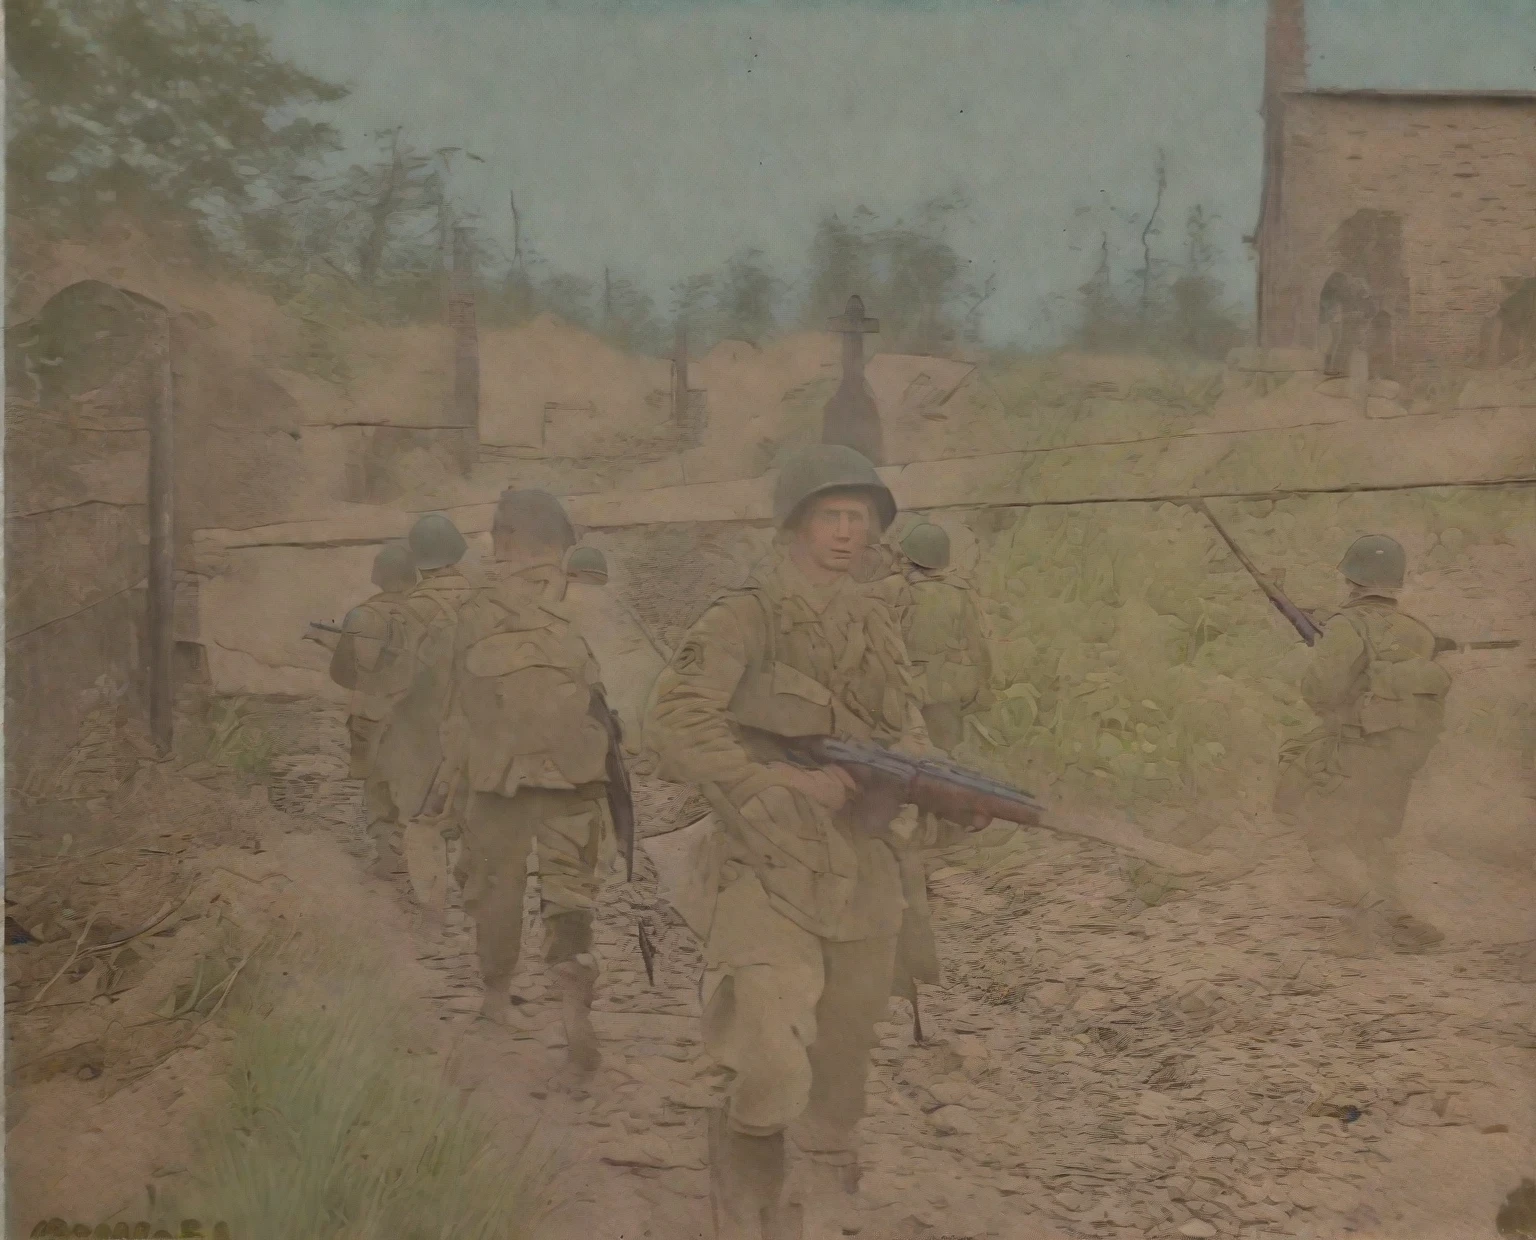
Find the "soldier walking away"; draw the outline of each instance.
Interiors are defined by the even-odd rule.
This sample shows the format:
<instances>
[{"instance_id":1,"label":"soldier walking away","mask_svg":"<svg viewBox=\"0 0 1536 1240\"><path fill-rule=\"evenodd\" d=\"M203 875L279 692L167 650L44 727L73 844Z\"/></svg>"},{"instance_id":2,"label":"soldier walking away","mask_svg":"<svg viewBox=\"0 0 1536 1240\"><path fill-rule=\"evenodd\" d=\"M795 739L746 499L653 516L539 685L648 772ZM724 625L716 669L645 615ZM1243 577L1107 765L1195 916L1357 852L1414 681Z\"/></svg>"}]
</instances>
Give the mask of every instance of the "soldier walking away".
<instances>
[{"instance_id":1,"label":"soldier walking away","mask_svg":"<svg viewBox=\"0 0 1536 1240\"><path fill-rule=\"evenodd\" d=\"M715 816L692 867L698 898L689 924L704 938L703 1037L709 1053L733 1074L728 1102L711 1124L711 1197L718 1240L776 1240L850 1225L858 1187L856 1128L862 1114L876 1022L886 1013L904 910L897 797L862 792L841 767L809 769L791 761L789 741L817 735L864 740L926 756L931 754L898 624L887 604L849 574L861 551L895 519L895 501L869 461L845 446L823 444L785 462L774 492L775 546L742 588L719 597L686 635L655 688L646 733L668 779L699 785ZM787 1181L786 1130L801 1157Z\"/></svg>"},{"instance_id":2,"label":"soldier walking away","mask_svg":"<svg viewBox=\"0 0 1536 1240\"><path fill-rule=\"evenodd\" d=\"M599 867L613 857L614 841L606 805L610 733L602 721L608 711L596 661L564 602L567 585L564 563L576 536L558 499L541 490L509 490L500 497L493 522L494 580L474 593L461 610L454 666L457 717L449 744L459 750L470 794L458 867L467 911L475 921L484 994L482 1016L497 1023L513 1017L509 986L520 954L528 857L536 843L547 956L561 999L570 1066L583 1076L597 1069L601 1059L589 1016L598 972L593 947L593 917L600 886Z\"/></svg>"},{"instance_id":3,"label":"soldier walking away","mask_svg":"<svg viewBox=\"0 0 1536 1240\"><path fill-rule=\"evenodd\" d=\"M364 781L364 799L369 835L375 847L374 873L385 877L394 871L398 855L398 802L389 771L377 761L378 747L396 707L411 685L416 627L415 618L407 603L407 594L417 583L418 575L412 552L405 544L390 544L375 556L371 581L381 591L347 613L333 651L330 672L333 682L353 691L348 723L351 744L350 777Z\"/></svg>"},{"instance_id":4,"label":"soldier walking away","mask_svg":"<svg viewBox=\"0 0 1536 1240\"><path fill-rule=\"evenodd\" d=\"M923 714L933 745L952 756L963 736L963 718L992 705L992 662L978 606L971 588L950 566L950 537L942 527L925 521L913 526L901 541L901 551L909 565L905 575L910 600L902 616L905 642L924 698Z\"/></svg>"},{"instance_id":5,"label":"soldier walking away","mask_svg":"<svg viewBox=\"0 0 1536 1240\"><path fill-rule=\"evenodd\" d=\"M1326 619L1300 687L1304 697L1322 722L1318 728L1284 747L1275 805L1277 816L1300 831L1317 866L1346 910L1335 946L1344 955L1368 954L1382 938L1399 951L1423 950L1444 938L1439 930L1404 909L1393 846L1401 832L1413 779L1426 761L1440 733L1451 677L1435 660L1436 640L1429 627L1398 609L1397 597L1407 571L1404 549L1390 537L1368 534L1351 544L1338 568L1349 585L1348 602Z\"/></svg>"},{"instance_id":6,"label":"soldier walking away","mask_svg":"<svg viewBox=\"0 0 1536 1240\"><path fill-rule=\"evenodd\" d=\"M952 757L962 738L964 717L992 704L992 663L979 609L969 585L950 567L950 537L942 527L926 521L911 526L899 544L904 570L892 579L901 582L898 609L907 651L922 698L922 712L932 744ZM936 945L927 913L927 867L924 850L951 845L965 828L925 814L921 833L903 855L903 881L909 907L920 907L925 915L905 919L892 990L914 1006L914 1036L920 1038L917 984L937 985L941 979Z\"/></svg>"},{"instance_id":7,"label":"soldier walking away","mask_svg":"<svg viewBox=\"0 0 1536 1240\"><path fill-rule=\"evenodd\" d=\"M397 830L392 872L407 871L418 902L446 883L446 848L442 832L455 830L459 800L450 795L434 822L417 821L442 767L441 727L449 706L453 644L457 613L472 588L457 566L467 550L465 539L449 519L437 513L421 517L410 530L407 540L421 578L405 599L413 618L412 675L410 685L398 705L381 740L377 760L394 790L393 812Z\"/></svg>"}]
</instances>

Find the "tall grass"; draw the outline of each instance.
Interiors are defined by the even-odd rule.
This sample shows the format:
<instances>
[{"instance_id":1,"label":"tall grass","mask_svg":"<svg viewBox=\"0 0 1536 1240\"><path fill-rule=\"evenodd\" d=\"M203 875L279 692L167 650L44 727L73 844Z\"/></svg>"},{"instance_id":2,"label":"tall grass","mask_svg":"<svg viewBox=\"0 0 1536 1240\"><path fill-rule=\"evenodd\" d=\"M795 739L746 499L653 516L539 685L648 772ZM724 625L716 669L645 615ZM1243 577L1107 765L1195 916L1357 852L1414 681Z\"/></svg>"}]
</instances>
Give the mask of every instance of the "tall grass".
<instances>
[{"instance_id":1,"label":"tall grass","mask_svg":"<svg viewBox=\"0 0 1536 1240\"><path fill-rule=\"evenodd\" d=\"M533 1240L554 1205L555 1158L529 1135L510 1149L498 1144L490 1124L470 1109L430 1054L414 1053L399 999L388 984L388 965L337 939L297 956L290 952L253 964L254 977L231 1002L234 1034L227 1101L205 1122L199 1165L191 1169L196 1188L184 1202L193 1214L227 1220L236 1235L352 1240Z\"/></svg>"},{"instance_id":2,"label":"tall grass","mask_svg":"<svg viewBox=\"0 0 1536 1240\"><path fill-rule=\"evenodd\" d=\"M982 549L977 585L991 627L1000 697L966 745L973 760L996 769L1093 788L1121 801L1186 803L1212 793L1261 789L1272 775L1279 741L1316 723L1296 689L1308 652L1200 516L1187 508L1166 504L1033 509L989 515L977 523ZM1335 566L1348 543L1361 532L1392 532L1410 549L1410 572L1465 571L1476 547L1512 543L1536 550L1536 510L1524 494L1443 490L1368 496L1320 496L1214 505L1222 521L1264 572L1284 571L1286 592L1302 608L1333 607L1343 600ZM1533 740L1529 717L1505 720L1496 743L1527 750ZM1481 635L1474 597L1452 636Z\"/></svg>"}]
</instances>

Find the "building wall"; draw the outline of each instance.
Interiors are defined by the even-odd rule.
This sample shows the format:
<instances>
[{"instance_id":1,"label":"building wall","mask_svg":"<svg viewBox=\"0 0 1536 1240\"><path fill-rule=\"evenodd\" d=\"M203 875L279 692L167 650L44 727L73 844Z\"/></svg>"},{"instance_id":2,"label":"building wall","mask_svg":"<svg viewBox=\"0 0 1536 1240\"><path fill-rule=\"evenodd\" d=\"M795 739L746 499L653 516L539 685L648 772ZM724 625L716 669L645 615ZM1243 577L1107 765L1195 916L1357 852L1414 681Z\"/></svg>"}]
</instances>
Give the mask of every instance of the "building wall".
<instances>
[{"instance_id":1,"label":"building wall","mask_svg":"<svg viewBox=\"0 0 1536 1240\"><path fill-rule=\"evenodd\" d=\"M1340 267L1339 230L1359 210L1394 213L1401 222L1403 290L1381 289L1386 302L1406 303L1406 323L1392 323L1402 377L1411 377L1439 365L1481 365L1490 321L1511 291L1510 280L1536 276L1536 101L1303 95L1286 99L1282 257L1266 278L1274 283L1283 323L1279 332L1301 347L1319 347L1318 303L1325 281Z\"/></svg>"}]
</instances>

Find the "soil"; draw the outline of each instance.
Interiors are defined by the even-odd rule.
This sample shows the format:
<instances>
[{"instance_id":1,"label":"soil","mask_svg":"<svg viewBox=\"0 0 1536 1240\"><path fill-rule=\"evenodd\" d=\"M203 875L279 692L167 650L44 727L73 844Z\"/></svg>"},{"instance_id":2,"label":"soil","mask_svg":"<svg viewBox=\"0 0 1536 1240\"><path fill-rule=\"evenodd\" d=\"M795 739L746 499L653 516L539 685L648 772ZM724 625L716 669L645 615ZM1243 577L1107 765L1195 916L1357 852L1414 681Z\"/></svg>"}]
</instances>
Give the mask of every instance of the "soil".
<instances>
[{"instance_id":1,"label":"soil","mask_svg":"<svg viewBox=\"0 0 1536 1240\"><path fill-rule=\"evenodd\" d=\"M1536 972L1527 871L1415 849L1408 866L1410 888L1449 936L1432 954L1342 959L1325 950L1329 921L1297 844L1262 823L1226 821L1194 846L1242 858L1242 874L1209 886L1155 893L1109 851L1036 833L1011 853L962 848L938 860L930 878L946 984L922 993L925 1044L914 1046L908 1007L894 999L875 1055L863 1141L868 1240L950 1236L1012 1240L1075 1236L1367 1237L1438 1240L1483 1233L1536 1154L1531 988ZM192 958L235 959L262 935L289 933L319 914L389 950L425 1041L454 1082L520 1141L532 1117L571 1157L570 1200L547 1237L708 1237L704 1120L722 1085L697 1040L698 945L656 893L654 870L642 850L633 885L611 879L597 932L603 971L595 1018L606 1062L585 1098L554 1088L564 1043L531 922L519 984L520 1027L490 1030L480 1023L472 934L456 906L441 938L419 921L403 888L366 876L356 785L340 777L341 715L288 705L285 748L262 783L196 763L181 768L145 761L112 796L34 808L11 842L9 889L21 922L46 941L7 948L9 1221L20 1232L42 1217L139 1216L185 1180L190 1125L221 1098L226 1033L205 1006L179 1022L152 1019L167 980L186 976ZM84 919L98 915L87 945L129 934L186 897L114 970L66 970L35 1010L28 997L67 961ZM657 832L688 822L698 806L641 773L641 816ZM635 926L644 917L657 950L655 985L646 980ZM72 860L42 857L34 836L57 839L67 814Z\"/></svg>"}]
</instances>

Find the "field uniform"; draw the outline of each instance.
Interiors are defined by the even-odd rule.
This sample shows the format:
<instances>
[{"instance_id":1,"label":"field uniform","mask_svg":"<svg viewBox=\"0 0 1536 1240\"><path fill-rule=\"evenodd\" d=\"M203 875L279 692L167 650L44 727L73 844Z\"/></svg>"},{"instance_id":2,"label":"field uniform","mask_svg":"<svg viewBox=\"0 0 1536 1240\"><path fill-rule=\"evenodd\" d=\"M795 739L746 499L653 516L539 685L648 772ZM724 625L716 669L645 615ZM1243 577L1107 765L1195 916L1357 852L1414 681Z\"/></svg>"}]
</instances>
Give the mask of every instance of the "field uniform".
<instances>
[{"instance_id":1,"label":"field uniform","mask_svg":"<svg viewBox=\"0 0 1536 1240\"><path fill-rule=\"evenodd\" d=\"M857 1175L855 1129L862 1114L875 1025L887 1011L895 953L906 910L899 856L904 844L891 829L901 808L857 793L835 814L790 787L772 765L786 760L785 738L825 735L927 747L918 701L897 622L883 598L847 576L827 586L809 581L781 546L756 569L745 587L720 597L691 629L656 685L646 731L667 778L700 786L716 817L698 868L710 874L708 907L693 919L705 940L705 971L701 987L705 1048L734 1074L727 1111L717 1122L711 1157L718 1236L784 1236L783 1134L794 1124L796 1146L839 1187L852 1191ZM809 455L831 475L884 491L873 469L849 450L823 448ZM810 485L779 508L791 510L817 491Z\"/></svg>"},{"instance_id":2,"label":"field uniform","mask_svg":"<svg viewBox=\"0 0 1536 1240\"><path fill-rule=\"evenodd\" d=\"M414 615L405 602L418 577L414 556L406 544L388 544L375 557L371 579L380 592L347 613L333 649L330 671L333 682L352 691L348 720L350 748L349 776L363 781L369 835L375 846L375 872L390 873L398 866L395 797L388 775L377 763L378 747L395 708L411 684L416 633Z\"/></svg>"},{"instance_id":3,"label":"field uniform","mask_svg":"<svg viewBox=\"0 0 1536 1240\"><path fill-rule=\"evenodd\" d=\"M964 716L991 704L991 658L974 596L962 578L949 567L950 543L947 532L937 525L922 522L909 530L901 544L902 560L889 580L901 582L900 588L887 584L887 594L896 599L906 647L922 699L922 713L933 746L952 756L963 738ZM909 917L904 927L894 979L893 992L915 1005L918 1001L916 983L937 985L941 979L937 948L927 911L927 865L921 847L912 847L903 857L903 877L909 905L923 909L922 917ZM929 815L915 843L928 848L948 846L957 840L964 829Z\"/></svg>"},{"instance_id":4,"label":"field uniform","mask_svg":"<svg viewBox=\"0 0 1536 1240\"><path fill-rule=\"evenodd\" d=\"M1284 748L1275 808L1279 817L1298 828L1336 897L1350 909L1344 938L1358 945L1373 924L1385 922L1399 947L1421 946L1439 939L1438 931L1404 911L1391 845L1402 830L1413 779L1426 761L1441 731L1450 676L1434 659L1436 638L1428 627L1399 610L1396 601L1379 586L1358 586L1351 601L1327 619L1301 686L1302 695L1322 721L1318 728Z\"/></svg>"}]
</instances>

